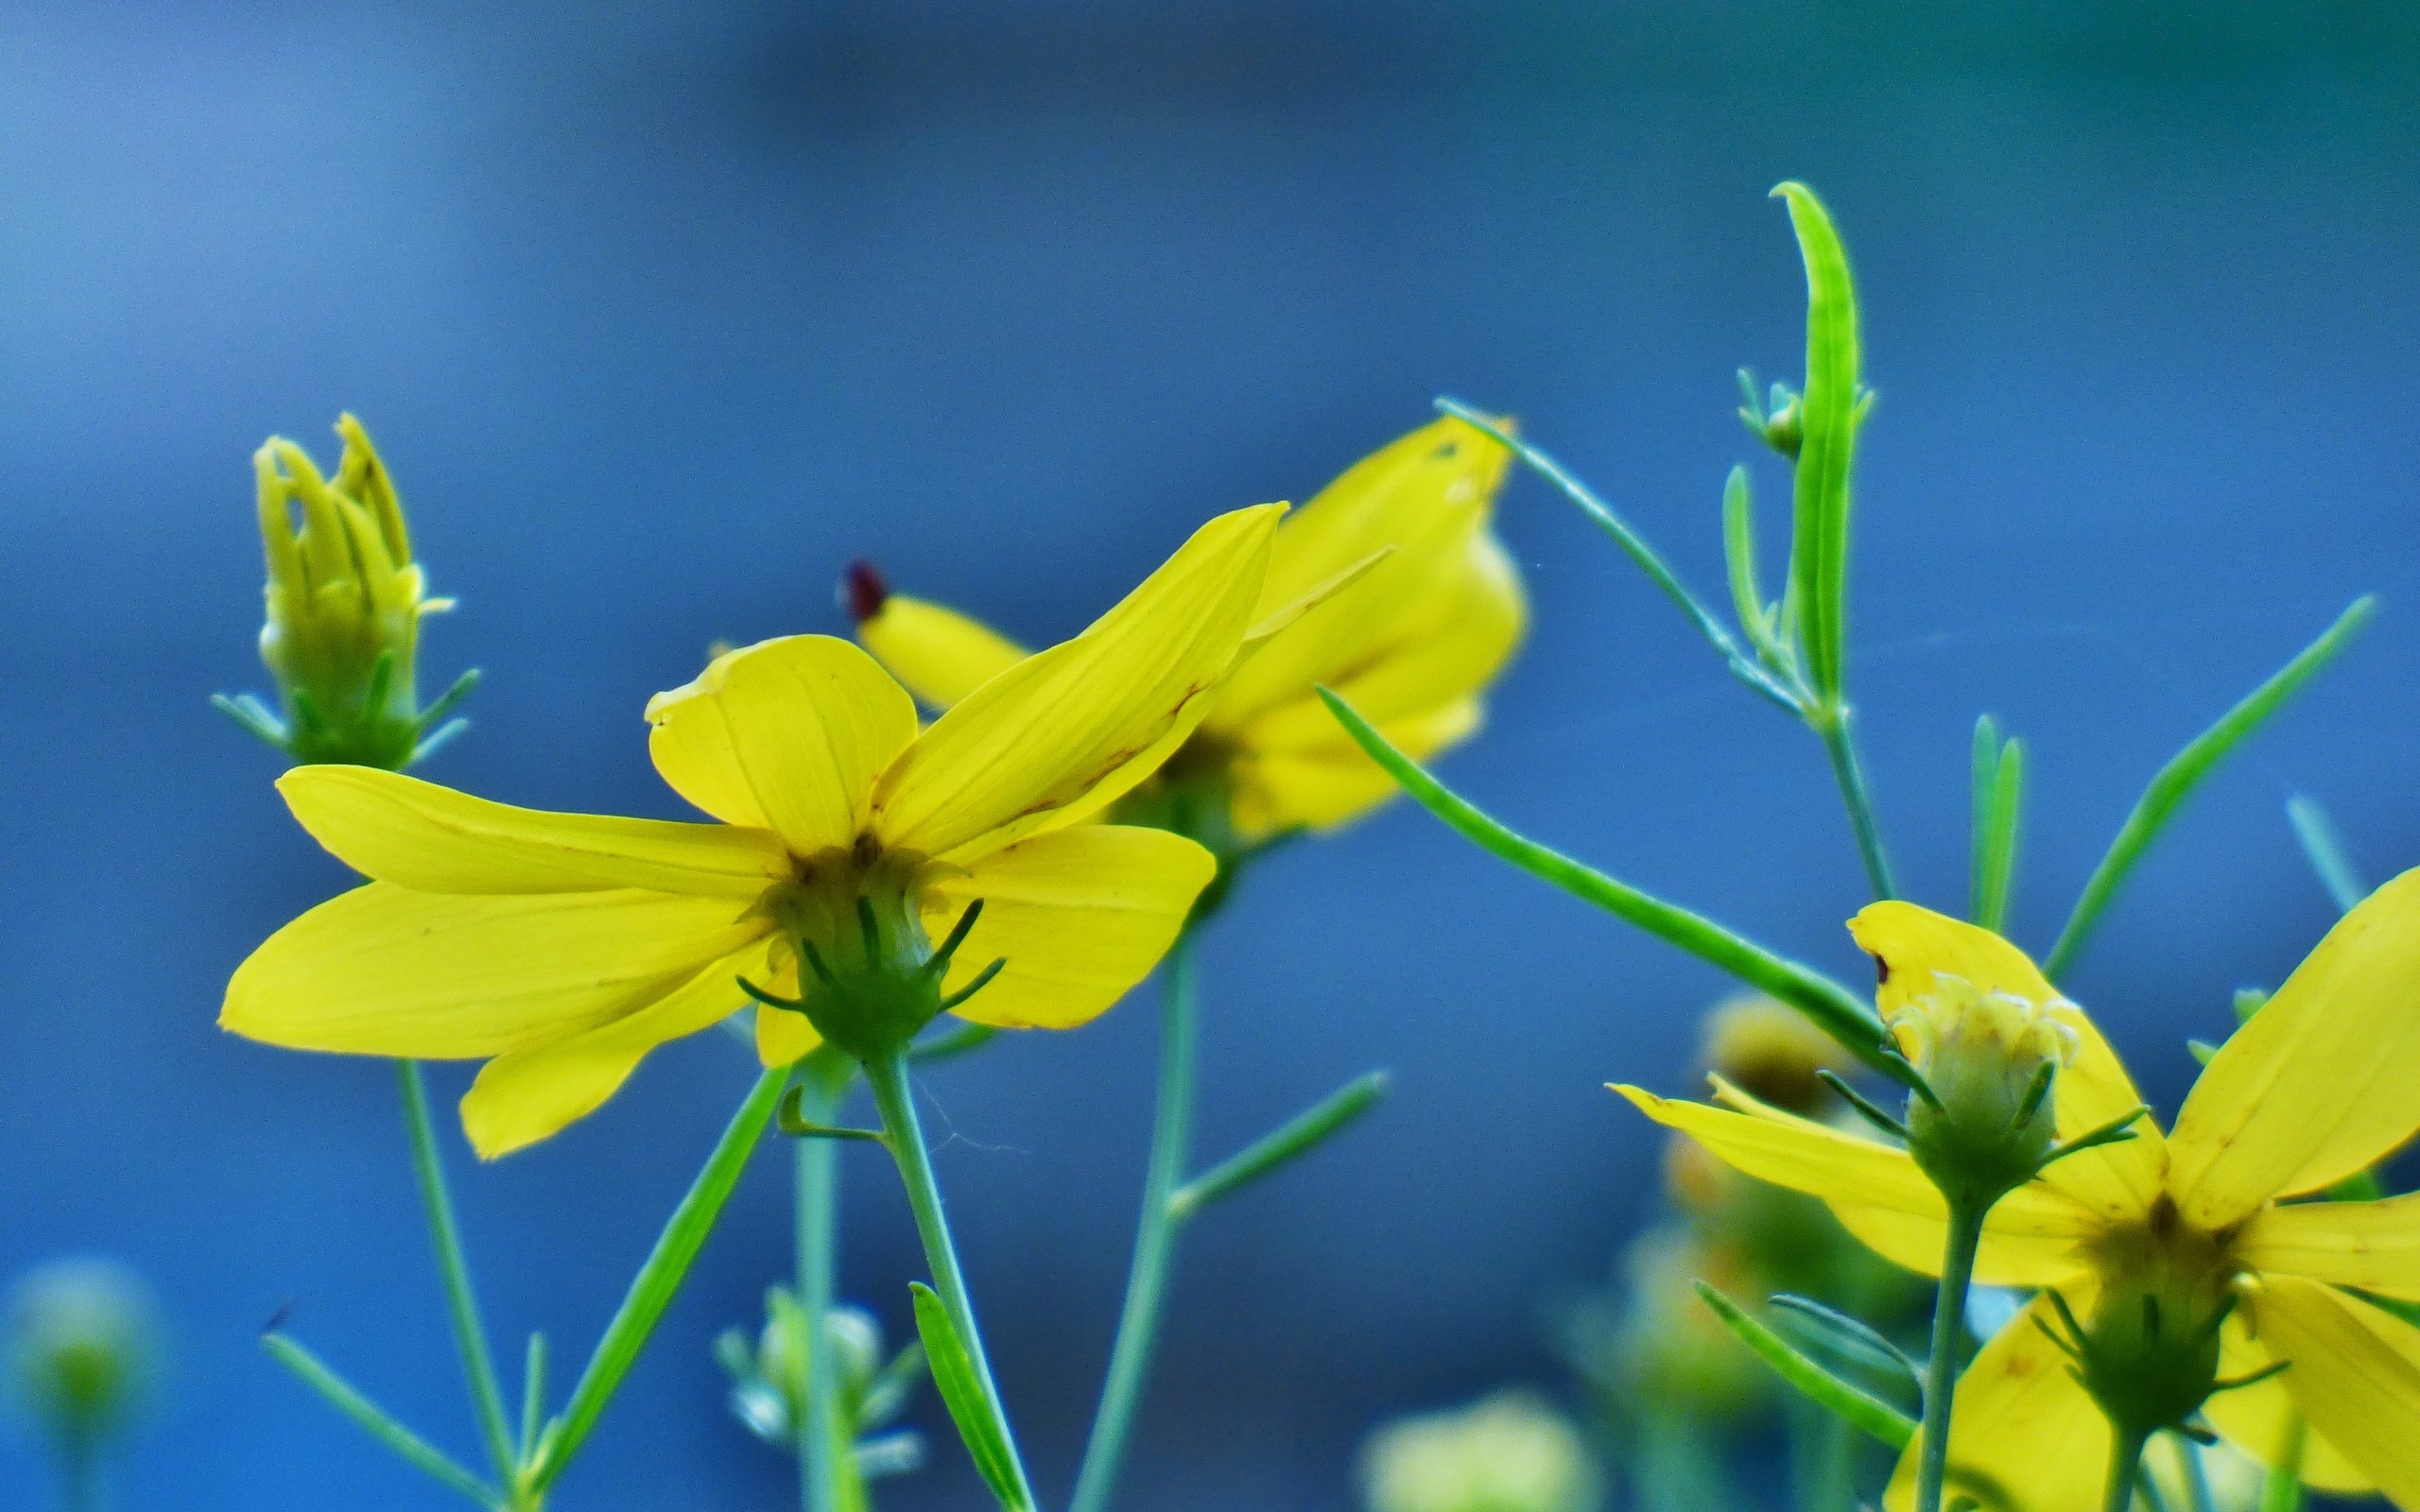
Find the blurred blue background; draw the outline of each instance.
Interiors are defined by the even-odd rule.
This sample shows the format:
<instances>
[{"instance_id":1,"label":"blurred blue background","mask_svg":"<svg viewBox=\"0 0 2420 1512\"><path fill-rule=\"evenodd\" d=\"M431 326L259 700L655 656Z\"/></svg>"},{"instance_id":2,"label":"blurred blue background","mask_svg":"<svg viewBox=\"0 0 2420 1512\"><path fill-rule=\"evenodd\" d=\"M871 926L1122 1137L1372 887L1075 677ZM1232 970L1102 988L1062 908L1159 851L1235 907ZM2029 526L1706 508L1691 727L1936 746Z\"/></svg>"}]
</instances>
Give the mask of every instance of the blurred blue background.
<instances>
[{"instance_id":1,"label":"blurred blue background","mask_svg":"<svg viewBox=\"0 0 2420 1512\"><path fill-rule=\"evenodd\" d=\"M1074 629L1213 510L1306 492L1452 392L1519 416L1714 592L1720 477L1754 449L1733 417L1735 366L1796 378L1804 287L1772 182L1803 176L1831 200L1862 279L1876 412L1863 451L1852 654L1874 785L1907 883L1938 904L1962 898L1966 732L1986 707L2033 745L2035 799L2014 921L2041 947L2146 776L2180 743L2369 588L2388 608L2360 647L2204 791L2127 891L2071 985L2171 1100L2238 984L2276 981L2329 918L2279 813L2298 787L2329 802L2374 877L2413 860L2420 820L2409 753L2420 658L2411 355L2420 349L2420 21L2388 4L1922 6L1249 3L122 6L18 1L0 23L0 670L14 692L1 747L1 1271L81 1249L122 1255L157 1279L175 1330L174 1394L127 1469L130 1504L267 1509L449 1505L260 1356L254 1333L272 1310L407 1418L474 1452L386 1067L233 1042L212 1026L225 974L268 930L346 881L282 815L272 760L202 701L263 684L248 452L273 430L331 455L337 409L363 415L401 480L436 587L464 603L426 637L425 680L485 666L474 730L428 775L514 802L675 816L646 761L639 709L721 639L840 627L829 585L853 555L1035 639ZM1198 1225L1128 1503L1150 1508L1342 1508L1367 1426L1512 1379L1555 1380L1546 1321L1655 1206L1655 1136L1599 1088L1610 1075L1680 1088L1712 973L1488 861L1400 805L1331 843L1297 845L1257 873L1209 945L1203 1148L1222 1152L1365 1066L1394 1068L1393 1099L1349 1140ZM1737 688L1611 546L1532 478L1515 479L1502 519L1535 589L1536 633L1452 778L1518 824L1847 976L1861 877L1814 742ZM1144 997L1080 1034L1019 1039L926 1077L942 1162L1009 1392L1048 1494L1063 1496L1108 1343L1146 1133L1154 1019ZM485 1170L448 1141L493 1324L580 1356L751 1074L735 1045L711 1035L662 1053L600 1117ZM727 1418L706 1344L787 1266L782 1151L769 1151L560 1502L565 1509L792 1505L786 1468ZM848 1149L846 1286L898 1328L918 1258L890 1172ZM949 1452L885 1505L962 1508L981 1492ZM21 1439L0 1450L0 1503L34 1504L41 1467Z\"/></svg>"}]
</instances>

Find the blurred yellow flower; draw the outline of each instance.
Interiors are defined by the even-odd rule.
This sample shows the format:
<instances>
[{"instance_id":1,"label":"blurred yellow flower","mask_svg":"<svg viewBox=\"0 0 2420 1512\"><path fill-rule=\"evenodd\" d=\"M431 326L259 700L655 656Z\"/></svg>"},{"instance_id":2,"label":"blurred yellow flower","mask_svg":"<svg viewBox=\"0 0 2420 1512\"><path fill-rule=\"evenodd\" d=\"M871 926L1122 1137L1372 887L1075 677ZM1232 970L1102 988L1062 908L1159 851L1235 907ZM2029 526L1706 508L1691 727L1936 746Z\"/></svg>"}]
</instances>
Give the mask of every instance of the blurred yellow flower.
<instances>
[{"instance_id":1,"label":"blurred yellow flower","mask_svg":"<svg viewBox=\"0 0 2420 1512\"><path fill-rule=\"evenodd\" d=\"M430 1058L487 1058L461 1109L472 1143L489 1158L546 1137L604 1103L653 1046L712 1025L740 1005L739 977L786 996L799 992L802 958L820 975L945 960L946 976L925 983L924 1014L981 984L955 1012L997 1027L1074 1027L1103 1011L1156 964L1216 868L1201 847L1160 830L1079 823L1138 783L1201 722L1211 691L1267 633L1254 625L1282 505L1219 516L1081 636L1017 662L921 733L910 696L856 645L821 635L773 640L721 656L695 681L649 702L650 755L667 783L718 824L530 812L364 766L298 767L278 784L303 827L372 882L314 909L275 934L234 972L219 1022L232 1032L295 1048ZM767 1066L789 1063L819 1042L806 1017L769 1006L757 1014L758 1048ZM972 928L937 957L928 940L972 919Z\"/></svg>"},{"instance_id":2,"label":"blurred yellow flower","mask_svg":"<svg viewBox=\"0 0 2420 1512\"><path fill-rule=\"evenodd\" d=\"M1489 526L1493 502L1511 457L1505 447L1467 422L1448 417L1400 438L1357 463L1304 506L1280 530L1258 611L1265 617L1381 552L1386 553L1361 578L1289 625L1219 692L1198 731L1164 768L1158 787L1211 796L1219 823L1246 847L1297 829L1337 826L1376 805L1397 789L1317 701L1316 686L1333 687L1411 757L1426 758L1473 733L1482 718L1481 695L1521 640L1528 611L1518 571ZM930 707L951 708L1024 653L988 627L934 604L889 593L868 570L853 573L849 596L862 643Z\"/></svg>"},{"instance_id":3,"label":"blurred yellow flower","mask_svg":"<svg viewBox=\"0 0 2420 1512\"><path fill-rule=\"evenodd\" d=\"M2167 1137L2146 1118L2132 1141L2092 1148L2055 1162L1992 1209L1976 1277L1985 1282L2044 1289L1979 1355L1960 1383L1951 1433L1951 1485L1995 1512L2064 1512L2096 1503L2112 1446L2109 1422L2070 1367L2069 1349L2082 1344L2088 1374L2097 1351L2225 1380L2201 1409L2217 1431L2263 1464L2280 1461L2297 1414L2308 1423L2303 1478L2325 1491L2378 1490L2403 1508L2420 1507L2420 1330L2362 1296L2420 1300L2420 1195L2368 1201L2296 1201L2372 1165L2420 1131L2420 870L2382 886L2337 925L2274 995L2209 1061ZM1720 1108L1618 1089L1657 1122L1685 1131L1744 1172L1823 1197L1853 1233L1901 1264L1937 1274L1946 1231L1943 1198L1904 1150L1786 1114L1717 1081ZM2052 989L2031 961L1997 936L1908 904L1861 915L1859 940L1881 962L1887 1015L1893 982L1929 981L1937 971L2032 1005L2075 1039L2074 1060L2057 1074L2056 1119L2062 1140L2107 1123L2141 1103L2126 1072L2089 1019ZM1910 1447L1887 1505L1911 1504L1915 1448ZM2075 1338L2062 1311L2091 1320ZM2284 1364L2283 1372L2227 1388Z\"/></svg>"},{"instance_id":4,"label":"blurred yellow flower","mask_svg":"<svg viewBox=\"0 0 2420 1512\"><path fill-rule=\"evenodd\" d=\"M1577 1430L1549 1405L1528 1393L1500 1392L1462 1409L1408 1418L1374 1434L1363 1455L1363 1477L1370 1512L1591 1512L1603 1502L1602 1480Z\"/></svg>"}]
</instances>

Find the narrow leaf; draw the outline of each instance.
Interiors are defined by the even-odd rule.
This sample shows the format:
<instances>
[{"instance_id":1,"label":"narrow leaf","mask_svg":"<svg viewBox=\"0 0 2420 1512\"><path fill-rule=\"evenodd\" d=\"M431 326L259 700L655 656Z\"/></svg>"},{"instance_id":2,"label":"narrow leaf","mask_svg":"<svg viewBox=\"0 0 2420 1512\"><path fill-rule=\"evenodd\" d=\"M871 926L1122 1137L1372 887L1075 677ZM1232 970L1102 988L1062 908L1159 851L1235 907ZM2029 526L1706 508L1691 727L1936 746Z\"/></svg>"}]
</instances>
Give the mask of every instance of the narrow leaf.
<instances>
[{"instance_id":1,"label":"narrow leaf","mask_svg":"<svg viewBox=\"0 0 2420 1512\"><path fill-rule=\"evenodd\" d=\"M1804 262L1808 291L1806 380L1801 401L1803 436L1794 476L1791 578L1798 599L1797 641L1813 691L1826 706L1839 706L1842 691L1845 581L1851 507L1850 474L1855 435L1860 415L1858 314L1846 255L1828 213L1811 190L1792 180L1772 191L1786 200Z\"/></svg>"},{"instance_id":2,"label":"narrow leaf","mask_svg":"<svg viewBox=\"0 0 2420 1512\"><path fill-rule=\"evenodd\" d=\"M1775 1332L1796 1335L1813 1348L1826 1350L1843 1363L1851 1364L1921 1397L1921 1373L1902 1349L1860 1320L1805 1297L1783 1293L1769 1299L1777 1315Z\"/></svg>"},{"instance_id":3,"label":"narrow leaf","mask_svg":"<svg viewBox=\"0 0 2420 1512\"><path fill-rule=\"evenodd\" d=\"M1974 756L1973 920L1987 929L2002 933L2013 885L2022 810L2024 747L2017 739L2001 740L1996 723L1987 715L1978 722Z\"/></svg>"},{"instance_id":4,"label":"narrow leaf","mask_svg":"<svg viewBox=\"0 0 2420 1512\"><path fill-rule=\"evenodd\" d=\"M1904 1450L1916 1435L1916 1420L1861 1389L1840 1380L1749 1314L1710 1285L1699 1281L1696 1290L1723 1324L1787 1383L1819 1407L1896 1451Z\"/></svg>"},{"instance_id":5,"label":"narrow leaf","mask_svg":"<svg viewBox=\"0 0 2420 1512\"><path fill-rule=\"evenodd\" d=\"M2307 857L2340 911L2349 912L2368 892L2339 831L2325 809L2308 795L2295 795L2287 804L2288 816Z\"/></svg>"},{"instance_id":6,"label":"narrow leaf","mask_svg":"<svg viewBox=\"0 0 2420 1512\"><path fill-rule=\"evenodd\" d=\"M1698 915L1651 896L1514 832L1445 787L1424 767L1405 755L1339 696L1323 687L1319 694L1356 742L1424 808L1490 853L1706 961L1800 1010L1862 1060L1896 1079L1906 1074L1906 1066L1891 1052L1876 1014L1848 989L1809 968L1771 952Z\"/></svg>"},{"instance_id":7,"label":"narrow leaf","mask_svg":"<svg viewBox=\"0 0 2420 1512\"><path fill-rule=\"evenodd\" d=\"M1758 573L1752 497L1746 469L1735 466L1726 478L1722 505L1723 534L1727 572L1737 620L1768 666L1778 669L1787 665L1786 651L1775 639Z\"/></svg>"},{"instance_id":8,"label":"narrow leaf","mask_svg":"<svg viewBox=\"0 0 2420 1512\"><path fill-rule=\"evenodd\" d=\"M911 1058L920 1063L930 1063L953 1057L975 1050L994 1039L1000 1031L992 1025L967 1022L946 1032L933 1035L913 1044L908 1052Z\"/></svg>"},{"instance_id":9,"label":"narrow leaf","mask_svg":"<svg viewBox=\"0 0 2420 1512\"><path fill-rule=\"evenodd\" d=\"M272 1332L263 1336L263 1347L270 1355L332 1405L395 1453L443 1486L475 1503L492 1508L500 1505L500 1496L470 1471L408 1429L320 1360L313 1352L285 1335Z\"/></svg>"},{"instance_id":10,"label":"narrow leaf","mask_svg":"<svg viewBox=\"0 0 2420 1512\"><path fill-rule=\"evenodd\" d=\"M1489 415L1450 398L1439 398L1435 407L1475 426L1502 444L1574 503L1612 539L1686 615L1740 680L1786 709L1797 713L1801 704L1796 695L1743 653L1737 642L1635 530L1573 473L1555 459L1506 429Z\"/></svg>"},{"instance_id":11,"label":"narrow leaf","mask_svg":"<svg viewBox=\"0 0 2420 1512\"><path fill-rule=\"evenodd\" d=\"M914 1316L935 1384L978 1471L999 1503L1012 1512L1028 1512L1018 1490L1012 1454L987 1408L987 1400L974 1363L939 1296L923 1282L911 1282Z\"/></svg>"},{"instance_id":12,"label":"narrow leaf","mask_svg":"<svg viewBox=\"0 0 2420 1512\"><path fill-rule=\"evenodd\" d=\"M1364 1115L1386 1094L1388 1074L1375 1070L1351 1081L1232 1157L1179 1188L1169 1198L1170 1209L1177 1217L1188 1217L1201 1208L1268 1176L1321 1145Z\"/></svg>"},{"instance_id":13,"label":"narrow leaf","mask_svg":"<svg viewBox=\"0 0 2420 1512\"><path fill-rule=\"evenodd\" d=\"M2091 876L2043 967L2054 979L2077 954L2135 864L2177 811L2217 764L2278 710L2302 685L2332 661L2376 611L2376 598L2366 595L2350 605L2328 629L2168 762L2152 779Z\"/></svg>"}]
</instances>

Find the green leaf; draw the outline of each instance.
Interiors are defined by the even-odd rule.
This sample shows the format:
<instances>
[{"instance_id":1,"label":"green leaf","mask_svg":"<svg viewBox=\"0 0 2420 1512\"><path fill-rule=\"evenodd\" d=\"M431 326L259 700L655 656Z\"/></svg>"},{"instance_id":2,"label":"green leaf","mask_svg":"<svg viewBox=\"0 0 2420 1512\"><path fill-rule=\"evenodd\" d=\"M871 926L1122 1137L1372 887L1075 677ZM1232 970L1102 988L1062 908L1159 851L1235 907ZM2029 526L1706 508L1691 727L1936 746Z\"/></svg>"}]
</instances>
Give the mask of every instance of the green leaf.
<instances>
[{"instance_id":1,"label":"green leaf","mask_svg":"<svg viewBox=\"0 0 2420 1512\"><path fill-rule=\"evenodd\" d=\"M999 1503L1011 1512L1030 1512L1017 1486L1013 1453L999 1434L973 1360L937 1293L922 1282L910 1282L914 1315L934 1383L978 1471Z\"/></svg>"},{"instance_id":2,"label":"green leaf","mask_svg":"<svg viewBox=\"0 0 2420 1512\"><path fill-rule=\"evenodd\" d=\"M1736 615L1744 633L1769 667L1783 672L1788 666L1788 651L1776 638L1770 607L1764 596L1758 574L1751 491L1746 469L1735 466L1725 480L1722 513L1726 565Z\"/></svg>"},{"instance_id":3,"label":"green leaf","mask_svg":"<svg viewBox=\"0 0 2420 1512\"><path fill-rule=\"evenodd\" d=\"M1321 1145L1364 1115L1386 1094L1387 1073L1374 1071L1351 1081L1227 1160L1178 1188L1168 1198L1173 1214L1182 1219L1285 1166Z\"/></svg>"},{"instance_id":4,"label":"green leaf","mask_svg":"<svg viewBox=\"0 0 2420 1512\"><path fill-rule=\"evenodd\" d=\"M1698 600L1644 539L1590 489L1554 458L1506 429L1492 417L1456 400L1441 397L1434 402L1437 409L1467 422L1498 441L1575 504L1611 538L1685 614L1742 682L1795 714L1801 708L1800 697L1745 654L1717 618Z\"/></svg>"},{"instance_id":5,"label":"green leaf","mask_svg":"<svg viewBox=\"0 0 2420 1512\"><path fill-rule=\"evenodd\" d=\"M1808 289L1806 381L1801 398L1802 439L1795 470L1790 575L1799 614L1796 637L1810 686L1825 706L1838 707L1842 693L1845 585L1851 507L1850 475L1855 436L1861 414L1858 317L1847 258L1828 213L1811 190L1792 180L1772 191L1786 200L1802 254Z\"/></svg>"},{"instance_id":6,"label":"green leaf","mask_svg":"<svg viewBox=\"0 0 2420 1512\"><path fill-rule=\"evenodd\" d=\"M2002 740L1996 721L1988 713L1977 721L1973 755L1972 920L1985 928L2003 933L2014 874L2021 813L2024 759L2022 743L2014 739Z\"/></svg>"},{"instance_id":7,"label":"green leaf","mask_svg":"<svg viewBox=\"0 0 2420 1512\"><path fill-rule=\"evenodd\" d=\"M1320 696L1357 744L1424 808L1490 853L1704 960L1800 1010L1866 1063L1897 1080L1907 1075L1907 1065L1890 1049L1877 1017L1862 1000L1823 974L1763 948L1703 917L1655 898L1517 833L1443 785L1430 772L1405 755L1331 690L1321 688Z\"/></svg>"},{"instance_id":8,"label":"green leaf","mask_svg":"<svg viewBox=\"0 0 2420 1512\"><path fill-rule=\"evenodd\" d=\"M264 1349L337 1409L406 1461L466 1499L491 1509L501 1505L501 1496L466 1469L426 1442L321 1362L313 1352L283 1333L271 1332L262 1337Z\"/></svg>"},{"instance_id":9,"label":"green leaf","mask_svg":"<svg viewBox=\"0 0 2420 1512\"><path fill-rule=\"evenodd\" d=\"M788 1067L765 1070L730 1123L662 1231L571 1392L560 1418L543 1435L527 1469L527 1485L541 1493L562 1474L599 1418L680 1287L771 1119L789 1074Z\"/></svg>"},{"instance_id":10,"label":"green leaf","mask_svg":"<svg viewBox=\"0 0 2420 1512\"><path fill-rule=\"evenodd\" d=\"M1859 1388L1837 1378L1753 1317L1713 1287L1701 1281L1695 1290L1726 1327L1785 1382L1811 1402L1895 1451L1903 1451L1916 1435L1917 1420Z\"/></svg>"},{"instance_id":11,"label":"green leaf","mask_svg":"<svg viewBox=\"0 0 2420 1512\"><path fill-rule=\"evenodd\" d=\"M2334 660L2376 611L2376 598L2365 595L2349 606L2329 628L2189 744L2160 769L2135 806L2092 875L2043 966L2053 979L2076 955L2140 857L2215 765L2261 725L2313 676Z\"/></svg>"},{"instance_id":12,"label":"green leaf","mask_svg":"<svg viewBox=\"0 0 2420 1512\"><path fill-rule=\"evenodd\" d=\"M1864 1322L1808 1297L1783 1293L1770 1298L1778 1334L1794 1335L1800 1344L1827 1352L1837 1360L1869 1373L1921 1399L1922 1387L1921 1373L1904 1351Z\"/></svg>"},{"instance_id":13,"label":"green leaf","mask_svg":"<svg viewBox=\"0 0 2420 1512\"><path fill-rule=\"evenodd\" d=\"M2339 831L2324 808L2308 795L2296 795L2287 802L2288 817L2309 862L2340 912L2349 912L2368 892Z\"/></svg>"}]
</instances>

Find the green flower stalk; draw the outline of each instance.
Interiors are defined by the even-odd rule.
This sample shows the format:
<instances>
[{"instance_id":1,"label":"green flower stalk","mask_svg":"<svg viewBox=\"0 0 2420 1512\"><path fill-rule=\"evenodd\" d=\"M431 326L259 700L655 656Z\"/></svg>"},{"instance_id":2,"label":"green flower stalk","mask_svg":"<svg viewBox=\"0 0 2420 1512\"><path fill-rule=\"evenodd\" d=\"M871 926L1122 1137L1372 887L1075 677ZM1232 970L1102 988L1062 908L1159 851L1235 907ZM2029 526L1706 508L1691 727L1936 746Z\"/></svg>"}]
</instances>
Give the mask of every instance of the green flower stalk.
<instances>
[{"instance_id":1,"label":"green flower stalk","mask_svg":"<svg viewBox=\"0 0 2420 1512\"><path fill-rule=\"evenodd\" d=\"M259 519L268 573L260 654L276 681L283 713L273 713L255 696L217 696L213 701L255 735L301 764L332 763L401 770L429 754L465 728L462 720L446 718L477 679L468 671L426 709L418 701L416 654L421 620L452 607L453 600L426 596L424 572L414 559L399 495L368 434L349 412L336 425L343 445L335 478L327 478L301 445L273 437L254 454Z\"/></svg>"}]
</instances>

